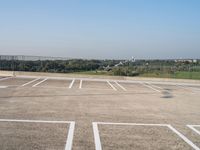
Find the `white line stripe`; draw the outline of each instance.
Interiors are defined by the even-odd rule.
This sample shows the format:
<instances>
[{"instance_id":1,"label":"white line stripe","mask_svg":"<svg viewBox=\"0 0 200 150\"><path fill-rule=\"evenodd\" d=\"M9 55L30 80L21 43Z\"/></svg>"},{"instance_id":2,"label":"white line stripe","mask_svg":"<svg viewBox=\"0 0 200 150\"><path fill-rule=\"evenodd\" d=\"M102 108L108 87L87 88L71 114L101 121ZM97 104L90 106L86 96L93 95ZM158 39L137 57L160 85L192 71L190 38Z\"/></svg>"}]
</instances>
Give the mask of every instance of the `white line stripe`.
<instances>
[{"instance_id":1,"label":"white line stripe","mask_svg":"<svg viewBox=\"0 0 200 150\"><path fill-rule=\"evenodd\" d=\"M182 134L170 125L168 125L169 128L180 137L188 144L194 149L196 150L200 150L200 148L198 147L192 142Z\"/></svg>"},{"instance_id":2,"label":"white line stripe","mask_svg":"<svg viewBox=\"0 0 200 150\"><path fill-rule=\"evenodd\" d=\"M39 82L32 86L33 87L35 87L44 82L49 79L47 78L45 78L45 79Z\"/></svg>"},{"instance_id":3,"label":"white line stripe","mask_svg":"<svg viewBox=\"0 0 200 150\"><path fill-rule=\"evenodd\" d=\"M75 79L73 79L69 86L69 89L71 89L75 81Z\"/></svg>"},{"instance_id":4,"label":"white line stripe","mask_svg":"<svg viewBox=\"0 0 200 150\"><path fill-rule=\"evenodd\" d=\"M186 125L195 132L200 135L200 131L194 128L196 126L194 125ZM200 127L200 125L195 125L198 127Z\"/></svg>"},{"instance_id":5,"label":"white line stripe","mask_svg":"<svg viewBox=\"0 0 200 150\"><path fill-rule=\"evenodd\" d=\"M126 125L139 126L166 126L169 124L151 124L137 123L119 123L105 122L96 122L94 123L105 125Z\"/></svg>"},{"instance_id":6,"label":"white line stripe","mask_svg":"<svg viewBox=\"0 0 200 150\"><path fill-rule=\"evenodd\" d=\"M9 86L0 86L0 88L7 88Z\"/></svg>"},{"instance_id":7,"label":"white line stripe","mask_svg":"<svg viewBox=\"0 0 200 150\"><path fill-rule=\"evenodd\" d=\"M108 80L107 82L113 90L117 91L117 90Z\"/></svg>"},{"instance_id":8,"label":"white line stripe","mask_svg":"<svg viewBox=\"0 0 200 150\"><path fill-rule=\"evenodd\" d=\"M80 89L82 88L82 84L83 80L80 80L79 90Z\"/></svg>"},{"instance_id":9,"label":"white line stripe","mask_svg":"<svg viewBox=\"0 0 200 150\"><path fill-rule=\"evenodd\" d=\"M161 91L154 88L141 82L140 82L142 85L147 87L157 92L161 92Z\"/></svg>"},{"instance_id":10,"label":"white line stripe","mask_svg":"<svg viewBox=\"0 0 200 150\"><path fill-rule=\"evenodd\" d=\"M0 79L0 81L1 81L13 78L14 77L8 77Z\"/></svg>"},{"instance_id":11,"label":"white line stripe","mask_svg":"<svg viewBox=\"0 0 200 150\"><path fill-rule=\"evenodd\" d=\"M69 129L66 143L65 148L65 150L71 150L72 149L73 141L74 132L75 126L75 122L71 122L70 125Z\"/></svg>"},{"instance_id":12,"label":"white line stripe","mask_svg":"<svg viewBox=\"0 0 200 150\"><path fill-rule=\"evenodd\" d=\"M125 88L116 81L115 82L119 87L125 91L127 91Z\"/></svg>"},{"instance_id":13,"label":"white line stripe","mask_svg":"<svg viewBox=\"0 0 200 150\"><path fill-rule=\"evenodd\" d=\"M40 79L41 78L37 78L33 80L22 85L22 87L32 83Z\"/></svg>"},{"instance_id":14,"label":"white line stripe","mask_svg":"<svg viewBox=\"0 0 200 150\"><path fill-rule=\"evenodd\" d=\"M9 87L19 87L19 85L4 85L8 88Z\"/></svg>"},{"instance_id":15,"label":"white line stripe","mask_svg":"<svg viewBox=\"0 0 200 150\"><path fill-rule=\"evenodd\" d=\"M62 124L71 123L71 121L53 121L39 120L22 120L8 119L0 119L0 122L20 122L24 123L22 122L27 123L55 123Z\"/></svg>"},{"instance_id":16,"label":"white line stripe","mask_svg":"<svg viewBox=\"0 0 200 150\"><path fill-rule=\"evenodd\" d=\"M97 123L93 122L92 125L93 123L93 129L95 144L95 150L102 150L101 144L100 137L98 129L98 127Z\"/></svg>"},{"instance_id":17,"label":"white line stripe","mask_svg":"<svg viewBox=\"0 0 200 150\"><path fill-rule=\"evenodd\" d=\"M145 82L148 84L153 87L163 90L164 89L160 87L152 84L148 82Z\"/></svg>"}]
</instances>

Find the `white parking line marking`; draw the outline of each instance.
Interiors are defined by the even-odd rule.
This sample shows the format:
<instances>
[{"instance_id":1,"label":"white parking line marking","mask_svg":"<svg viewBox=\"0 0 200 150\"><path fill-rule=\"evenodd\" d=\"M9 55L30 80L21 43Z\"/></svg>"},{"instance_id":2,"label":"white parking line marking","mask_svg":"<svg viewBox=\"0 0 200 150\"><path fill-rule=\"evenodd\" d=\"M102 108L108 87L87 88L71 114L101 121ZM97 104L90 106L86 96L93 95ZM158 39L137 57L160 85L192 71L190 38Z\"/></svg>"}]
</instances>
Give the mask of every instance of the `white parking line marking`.
<instances>
[{"instance_id":1,"label":"white parking line marking","mask_svg":"<svg viewBox=\"0 0 200 150\"><path fill-rule=\"evenodd\" d=\"M192 142L182 134L170 125L168 125L169 128L180 137L188 144L194 149L196 150L200 150L200 148L198 147Z\"/></svg>"},{"instance_id":2,"label":"white parking line marking","mask_svg":"<svg viewBox=\"0 0 200 150\"><path fill-rule=\"evenodd\" d=\"M40 79L41 78L37 78L33 80L22 85L22 87L32 83Z\"/></svg>"},{"instance_id":3,"label":"white parking line marking","mask_svg":"<svg viewBox=\"0 0 200 150\"><path fill-rule=\"evenodd\" d=\"M195 132L200 135L200 131L194 128L196 127L200 127L200 125L186 125Z\"/></svg>"},{"instance_id":4,"label":"white parking line marking","mask_svg":"<svg viewBox=\"0 0 200 150\"><path fill-rule=\"evenodd\" d=\"M127 91L127 89L126 89L116 81L115 80L115 84L117 84L122 90Z\"/></svg>"},{"instance_id":5,"label":"white parking line marking","mask_svg":"<svg viewBox=\"0 0 200 150\"><path fill-rule=\"evenodd\" d=\"M83 88L82 87L83 80L80 80L79 89Z\"/></svg>"},{"instance_id":6,"label":"white parking line marking","mask_svg":"<svg viewBox=\"0 0 200 150\"><path fill-rule=\"evenodd\" d=\"M71 150L72 148L73 142L74 132L75 126L75 122L70 122L70 126L69 129L66 143L65 148L65 150Z\"/></svg>"},{"instance_id":7,"label":"white parking line marking","mask_svg":"<svg viewBox=\"0 0 200 150\"><path fill-rule=\"evenodd\" d=\"M0 119L0 122L18 122L33 123L60 123L58 124L62 123L60 124L64 123L63 124L67 123L71 123L71 121L54 121L40 120L24 120L10 119Z\"/></svg>"},{"instance_id":8,"label":"white parking line marking","mask_svg":"<svg viewBox=\"0 0 200 150\"><path fill-rule=\"evenodd\" d=\"M155 88L157 88L162 90L164 89L160 87L152 84L148 82L146 82L146 83Z\"/></svg>"},{"instance_id":9,"label":"white parking line marking","mask_svg":"<svg viewBox=\"0 0 200 150\"><path fill-rule=\"evenodd\" d=\"M0 88L7 88L9 86L0 86Z\"/></svg>"},{"instance_id":10,"label":"white parking line marking","mask_svg":"<svg viewBox=\"0 0 200 150\"><path fill-rule=\"evenodd\" d=\"M105 125L126 125L139 126L163 126L164 127L168 125L169 124L151 124L137 123L120 123L106 122L93 122L95 123Z\"/></svg>"},{"instance_id":11,"label":"white parking line marking","mask_svg":"<svg viewBox=\"0 0 200 150\"><path fill-rule=\"evenodd\" d=\"M0 81L1 81L13 78L14 77L7 77L5 78L1 78Z\"/></svg>"},{"instance_id":12,"label":"white parking line marking","mask_svg":"<svg viewBox=\"0 0 200 150\"><path fill-rule=\"evenodd\" d=\"M126 125L141 126L154 126L167 127L177 135L189 145L194 149L196 150L200 150L200 148L198 147L192 142L182 134L169 124L151 124L135 123L119 123L103 122L93 122L93 129L95 144L95 149L98 150L102 150L101 142L98 128L98 124L105 125Z\"/></svg>"},{"instance_id":13,"label":"white parking line marking","mask_svg":"<svg viewBox=\"0 0 200 150\"><path fill-rule=\"evenodd\" d=\"M151 86L141 82L139 83L142 84L142 85L147 87L157 92L161 92L161 91Z\"/></svg>"},{"instance_id":14,"label":"white parking line marking","mask_svg":"<svg viewBox=\"0 0 200 150\"><path fill-rule=\"evenodd\" d=\"M94 136L95 146L95 150L102 150L100 138L98 127L97 123L95 122L91 123L93 124L93 130Z\"/></svg>"},{"instance_id":15,"label":"white parking line marking","mask_svg":"<svg viewBox=\"0 0 200 150\"><path fill-rule=\"evenodd\" d=\"M14 122L29 123L43 123L58 124L70 124L68 133L65 147L65 150L70 150L72 149L73 141L75 126L75 122L73 121L54 121L38 120L23 120L7 119L0 119L0 122Z\"/></svg>"},{"instance_id":16,"label":"white parking line marking","mask_svg":"<svg viewBox=\"0 0 200 150\"><path fill-rule=\"evenodd\" d=\"M73 79L69 86L69 90L70 89L72 88L75 81L75 79Z\"/></svg>"},{"instance_id":17,"label":"white parking line marking","mask_svg":"<svg viewBox=\"0 0 200 150\"><path fill-rule=\"evenodd\" d=\"M47 78L45 78L45 79L39 82L32 86L33 87L35 87L39 85L49 79Z\"/></svg>"},{"instance_id":18,"label":"white parking line marking","mask_svg":"<svg viewBox=\"0 0 200 150\"><path fill-rule=\"evenodd\" d=\"M107 82L113 90L117 91L117 90L108 80Z\"/></svg>"}]
</instances>

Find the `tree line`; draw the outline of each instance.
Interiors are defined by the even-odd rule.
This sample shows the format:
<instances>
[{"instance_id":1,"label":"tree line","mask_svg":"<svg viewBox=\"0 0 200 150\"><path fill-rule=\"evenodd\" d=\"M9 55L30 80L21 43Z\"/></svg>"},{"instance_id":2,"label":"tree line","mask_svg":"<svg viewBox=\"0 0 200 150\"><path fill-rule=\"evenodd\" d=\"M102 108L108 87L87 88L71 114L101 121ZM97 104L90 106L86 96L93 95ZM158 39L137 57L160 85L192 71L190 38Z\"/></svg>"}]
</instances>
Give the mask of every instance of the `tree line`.
<instances>
[{"instance_id":1,"label":"tree line","mask_svg":"<svg viewBox=\"0 0 200 150\"><path fill-rule=\"evenodd\" d=\"M130 76L136 76L147 73L162 73L173 74L180 71L191 72L200 72L200 61L194 62L196 63L186 62L176 62L173 60L139 60L135 61L117 60L92 60L76 59L73 59L69 60L60 60L32 61L10 60L0 60L0 70L22 71L41 72L45 72L68 73L78 72L97 71L101 71L108 72L109 75Z\"/></svg>"},{"instance_id":2,"label":"tree line","mask_svg":"<svg viewBox=\"0 0 200 150\"><path fill-rule=\"evenodd\" d=\"M107 65L111 66L115 66L113 65L120 62L117 60L87 60L79 59L75 59L73 60L57 60L53 61L48 60L44 61L29 61L11 60L0 60L0 69L2 70L21 71L41 72L49 72L68 73L75 72L90 71L99 69L103 69L105 65L106 67Z\"/></svg>"}]
</instances>

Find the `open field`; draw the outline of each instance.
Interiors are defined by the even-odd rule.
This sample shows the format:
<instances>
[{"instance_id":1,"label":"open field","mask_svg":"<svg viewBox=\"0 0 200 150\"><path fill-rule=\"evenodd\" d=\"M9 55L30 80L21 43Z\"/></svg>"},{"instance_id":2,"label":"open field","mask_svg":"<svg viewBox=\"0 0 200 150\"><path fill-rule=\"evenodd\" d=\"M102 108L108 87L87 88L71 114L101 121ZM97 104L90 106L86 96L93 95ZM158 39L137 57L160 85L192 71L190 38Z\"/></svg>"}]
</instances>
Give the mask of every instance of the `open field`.
<instances>
[{"instance_id":1,"label":"open field","mask_svg":"<svg viewBox=\"0 0 200 150\"><path fill-rule=\"evenodd\" d=\"M187 81L183 83L172 80L165 81L137 80L123 80L114 78L104 79L73 77L62 77L38 76L10 77L2 76L0 79L0 150L15 149L49 149L68 150L72 149L77 150L83 149L86 150L131 149L141 150L142 149L152 149L193 150L191 149L200 150L200 83Z\"/></svg>"},{"instance_id":2,"label":"open field","mask_svg":"<svg viewBox=\"0 0 200 150\"><path fill-rule=\"evenodd\" d=\"M169 74L171 73L165 73L159 72L161 73L157 72L159 73L153 72L155 73L148 73L142 74L139 76L144 77L149 77L164 78L168 78L183 79L191 79L200 80L200 72L190 72L178 71L174 73L172 74L173 73Z\"/></svg>"},{"instance_id":3,"label":"open field","mask_svg":"<svg viewBox=\"0 0 200 150\"><path fill-rule=\"evenodd\" d=\"M181 79L187 79L200 80L200 72L190 72L178 71L174 73L169 74L171 73L159 72L147 73L139 74L138 77L149 77L160 78L164 78ZM87 71L83 72L76 72L73 74L86 75L101 75L114 76L111 72L103 71Z\"/></svg>"}]
</instances>

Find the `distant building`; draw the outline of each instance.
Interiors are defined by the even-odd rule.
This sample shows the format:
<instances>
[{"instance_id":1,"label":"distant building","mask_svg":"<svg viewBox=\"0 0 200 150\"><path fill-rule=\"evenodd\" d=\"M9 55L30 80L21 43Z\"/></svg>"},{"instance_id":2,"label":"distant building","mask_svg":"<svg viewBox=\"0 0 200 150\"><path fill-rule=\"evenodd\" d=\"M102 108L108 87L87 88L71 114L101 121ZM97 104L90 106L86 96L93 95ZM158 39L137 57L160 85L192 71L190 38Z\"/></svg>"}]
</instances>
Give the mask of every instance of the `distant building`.
<instances>
[{"instance_id":1,"label":"distant building","mask_svg":"<svg viewBox=\"0 0 200 150\"><path fill-rule=\"evenodd\" d=\"M175 62L186 62L193 63L197 63L197 60L195 59L176 59Z\"/></svg>"}]
</instances>

